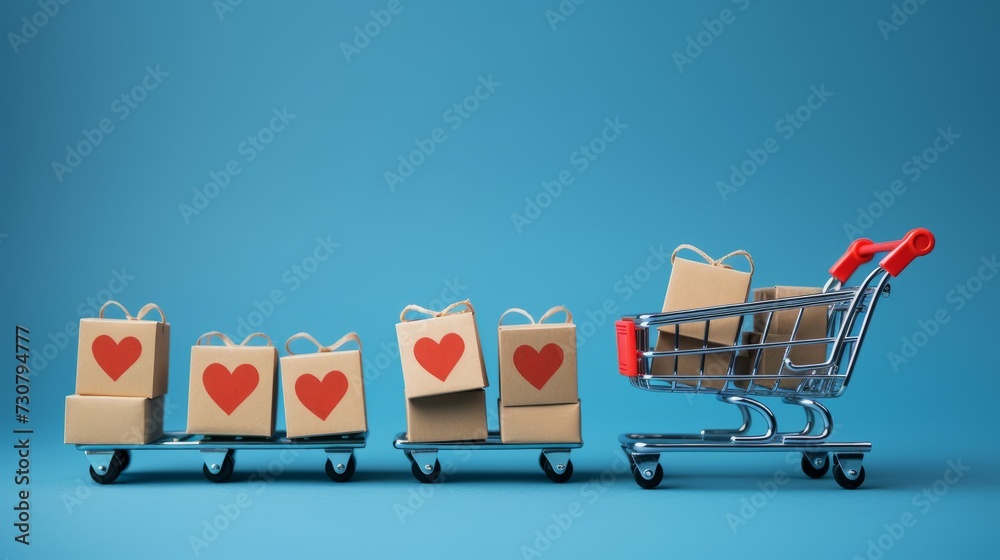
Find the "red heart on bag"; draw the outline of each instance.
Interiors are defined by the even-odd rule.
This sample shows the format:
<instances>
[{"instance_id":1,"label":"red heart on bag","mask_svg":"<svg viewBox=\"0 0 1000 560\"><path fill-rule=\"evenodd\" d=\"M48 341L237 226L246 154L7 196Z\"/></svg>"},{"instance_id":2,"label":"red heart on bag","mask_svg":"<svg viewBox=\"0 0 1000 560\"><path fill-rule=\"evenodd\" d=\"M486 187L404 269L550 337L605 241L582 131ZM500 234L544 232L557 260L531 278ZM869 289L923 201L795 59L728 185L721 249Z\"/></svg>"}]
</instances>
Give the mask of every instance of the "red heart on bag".
<instances>
[{"instance_id":1,"label":"red heart on bag","mask_svg":"<svg viewBox=\"0 0 1000 560\"><path fill-rule=\"evenodd\" d=\"M138 359L142 352L142 347L140 342L136 337L129 336L116 343L109 335L100 335L93 340L92 349L95 360L101 368L113 381L117 381Z\"/></svg>"},{"instance_id":2,"label":"red heart on bag","mask_svg":"<svg viewBox=\"0 0 1000 560\"><path fill-rule=\"evenodd\" d=\"M445 381L463 354L466 346L462 337L455 333L447 333L439 343L428 337L420 338L413 347L413 352L417 361L423 368L441 381Z\"/></svg>"},{"instance_id":3,"label":"red heart on bag","mask_svg":"<svg viewBox=\"0 0 1000 560\"><path fill-rule=\"evenodd\" d=\"M321 382L316 376L307 373L299 377L295 383L295 392L300 401L305 407L322 421L326 421L329 416L346 394L349 386L349 381L343 372L335 370L327 373Z\"/></svg>"},{"instance_id":4,"label":"red heart on bag","mask_svg":"<svg viewBox=\"0 0 1000 560\"><path fill-rule=\"evenodd\" d=\"M227 415L231 415L246 399L255 389L259 382L259 375L257 369L251 364L241 364L231 372L224 365L217 363L211 363L203 372L203 383L206 391L210 397Z\"/></svg>"},{"instance_id":5,"label":"red heart on bag","mask_svg":"<svg viewBox=\"0 0 1000 560\"><path fill-rule=\"evenodd\" d=\"M562 365L564 358L563 349L553 342L544 346L539 352L529 345L522 345L515 349L513 356L514 365L523 378L538 390L542 389Z\"/></svg>"}]
</instances>

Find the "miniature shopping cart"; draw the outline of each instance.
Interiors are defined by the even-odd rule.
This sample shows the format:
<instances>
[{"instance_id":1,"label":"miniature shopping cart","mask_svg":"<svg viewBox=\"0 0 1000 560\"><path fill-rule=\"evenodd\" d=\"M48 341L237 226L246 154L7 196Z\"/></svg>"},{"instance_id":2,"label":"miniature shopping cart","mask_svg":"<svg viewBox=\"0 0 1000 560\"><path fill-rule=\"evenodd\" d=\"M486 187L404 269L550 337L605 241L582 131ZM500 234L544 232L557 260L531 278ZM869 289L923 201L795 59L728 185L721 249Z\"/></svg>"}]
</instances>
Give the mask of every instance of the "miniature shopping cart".
<instances>
[{"instance_id":1,"label":"miniature shopping cart","mask_svg":"<svg viewBox=\"0 0 1000 560\"><path fill-rule=\"evenodd\" d=\"M802 453L801 468L808 477L821 478L829 469L832 455L834 480L844 489L860 488L865 478L862 458L871 448L871 442L828 442L833 426L832 413L816 399L840 397L846 390L879 296L889 296L889 278L898 276L911 261L932 251L936 240L927 229L913 229L900 241L874 243L866 239L855 240L830 270L831 277L821 293L682 311L628 316L616 322L619 370L636 388L658 392L715 394L720 401L738 406L743 422L740 428L704 430L698 434L622 434L619 439L639 487L653 489L662 481L663 471L658 458L664 451L773 451ZM710 322L738 318L741 331L745 317L767 317L759 340L741 344L738 339L728 346L707 343ZM806 423L800 431L778 432L775 415L758 397L776 397L786 404L803 408ZM796 336L806 308L827 308L827 331L825 337L800 339ZM818 364L793 363L788 356L796 345L827 344L826 360ZM684 323L705 323L701 348L679 349L680 329ZM775 312L798 312L790 337L768 337ZM843 286L857 269L881 252L889 252L857 288ZM730 360L725 374L706 374L706 357L715 352ZM776 372L764 374L760 364L765 351L785 353ZM677 365L683 356L700 362L700 369L678 374ZM666 359L673 365L673 372L654 371L653 360ZM752 409L763 419L763 429L752 430ZM667 337L655 352L657 337Z\"/></svg>"}]
</instances>

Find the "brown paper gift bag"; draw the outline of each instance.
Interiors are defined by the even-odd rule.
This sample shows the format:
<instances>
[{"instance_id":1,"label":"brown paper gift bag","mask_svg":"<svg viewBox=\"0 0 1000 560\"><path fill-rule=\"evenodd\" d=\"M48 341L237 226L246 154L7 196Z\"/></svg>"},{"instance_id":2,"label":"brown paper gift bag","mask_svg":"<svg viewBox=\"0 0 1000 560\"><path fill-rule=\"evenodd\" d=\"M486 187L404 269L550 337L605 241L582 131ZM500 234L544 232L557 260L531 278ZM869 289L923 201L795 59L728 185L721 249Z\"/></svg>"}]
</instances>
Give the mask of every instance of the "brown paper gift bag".
<instances>
[{"instance_id":1,"label":"brown paper gift bag","mask_svg":"<svg viewBox=\"0 0 1000 560\"><path fill-rule=\"evenodd\" d=\"M221 332L209 332L201 337L191 351L191 363L187 433L211 435L270 436L274 434L277 390L278 354L269 337L261 333L252 333L238 345ZM247 343L256 338L266 341L266 346L252 346ZM213 340L221 341L223 346L210 345Z\"/></svg>"},{"instance_id":2,"label":"brown paper gift bag","mask_svg":"<svg viewBox=\"0 0 1000 560\"><path fill-rule=\"evenodd\" d=\"M668 312L746 302L754 269L752 257L745 251L739 249L715 260L699 249L690 245L682 244L676 248L671 257L672 269L662 311ZM709 343L724 345L736 345L740 327L740 317L711 320L707 339ZM705 321L680 324L679 334L692 339L705 340ZM731 268L725 261L736 256L745 257L749 264L749 272L743 272ZM701 256L705 263L677 258L677 253L685 249L691 250ZM659 329L674 335L674 326Z\"/></svg>"},{"instance_id":3,"label":"brown paper gift bag","mask_svg":"<svg viewBox=\"0 0 1000 560\"><path fill-rule=\"evenodd\" d=\"M557 306L550 309L536 322L530 314L519 308L508 309L501 315L498 326L498 337L500 392L502 406L570 404L578 402L577 350L576 345L576 327L572 322L572 314L563 306ZM504 325L503 320L511 313L521 314L529 320L529 324ZM560 312L565 313L565 321L558 323L544 322Z\"/></svg>"},{"instance_id":4,"label":"brown paper gift bag","mask_svg":"<svg viewBox=\"0 0 1000 560\"><path fill-rule=\"evenodd\" d=\"M356 333L350 332L331 345L324 346L308 333L299 333L292 336L286 341L285 348L290 355L280 358L282 384L287 436L293 438L367 432L366 409L361 352L361 341ZM307 340L316 346L317 352L306 354L295 354L290 347L293 340ZM349 342L355 343L359 349L337 350Z\"/></svg>"},{"instance_id":5,"label":"brown paper gift bag","mask_svg":"<svg viewBox=\"0 0 1000 560\"><path fill-rule=\"evenodd\" d=\"M76 388L76 394L99 396L120 396L154 398L167 393L169 357L169 343L170 325L166 321L163 311L153 303L145 304L134 318L125 307L116 301L108 301L101 307L97 318L85 318L80 320ZM105 313L110 306L118 307L125 315L124 319L105 318ZM145 316L154 310L160 315L160 321L142 320Z\"/></svg>"},{"instance_id":6,"label":"brown paper gift bag","mask_svg":"<svg viewBox=\"0 0 1000 560\"><path fill-rule=\"evenodd\" d=\"M488 382L473 308L469 299L451 304L442 311L434 311L415 305L405 307L396 326L406 398L410 399L487 388ZM417 320L407 319L407 312L419 313L430 317Z\"/></svg>"}]
</instances>

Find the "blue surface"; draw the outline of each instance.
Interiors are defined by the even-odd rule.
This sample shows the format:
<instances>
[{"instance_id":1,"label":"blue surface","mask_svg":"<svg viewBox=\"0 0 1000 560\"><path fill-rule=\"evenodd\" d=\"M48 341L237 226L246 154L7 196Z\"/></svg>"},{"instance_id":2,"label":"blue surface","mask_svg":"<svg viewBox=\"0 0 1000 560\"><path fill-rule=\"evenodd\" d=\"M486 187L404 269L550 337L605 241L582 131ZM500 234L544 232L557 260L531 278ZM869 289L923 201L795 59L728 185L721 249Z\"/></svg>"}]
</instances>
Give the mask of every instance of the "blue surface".
<instances>
[{"instance_id":1,"label":"blue surface","mask_svg":"<svg viewBox=\"0 0 1000 560\"><path fill-rule=\"evenodd\" d=\"M974 279L997 251L995 170L997 139L995 2L709 2L705 3L435 2L382 3L245 2L226 12L222 3L72 2L50 17L34 16L46 3L20 0L0 4L1 29L31 37L0 48L4 79L0 223L5 330L23 323L32 333L30 548L13 542L16 453L4 435L1 554L12 558L97 557L116 551L153 558L224 558L301 553L557 558L615 554L649 545L677 557L809 553L810 558L909 558L983 554L998 516L995 411L976 402L995 385L995 357L984 344L995 326L1000 281ZM665 456L666 479L658 491L641 491L623 471L616 435L624 431L680 431L735 424L738 414L711 399L636 392L615 371L613 316L659 309L670 271L649 255L690 242L715 255L744 247L757 260L756 286L819 284L852 235L891 240L918 225L938 234L937 252L906 270L879 311L849 392L829 405L838 418L840 438L873 440L864 489L846 493L830 479L808 480L782 455L689 454ZM330 341L353 329L364 339L371 438L349 485L326 481L321 453L305 452L284 464L277 453L241 453L231 485L204 482L196 454L138 454L119 484L101 488L89 481L84 455L62 444L63 398L74 390L75 339L64 332L110 294L133 309L150 300L161 304L173 324L168 429L185 428L188 348L204 331L260 329L279 341L303 329ZM580 385L586 446L573 454L577 475L565 486L545 481L531 452L448 455L457 470L446 485L420 486L389 441L404 425L402 381L394 351L397 314L408 303L431 305L466 297L475 303L496 398L496 320L505 308L568 305L580 329ZM923 323L931 333L906 363L890 362ZM2 387L4 430L13 430L13 382ZM961 478L945 474L951 462L970 468ZM33 33L21 18L46 22ZM937 484L933 503L920 494Z\"/></svg>"}]
</instances>

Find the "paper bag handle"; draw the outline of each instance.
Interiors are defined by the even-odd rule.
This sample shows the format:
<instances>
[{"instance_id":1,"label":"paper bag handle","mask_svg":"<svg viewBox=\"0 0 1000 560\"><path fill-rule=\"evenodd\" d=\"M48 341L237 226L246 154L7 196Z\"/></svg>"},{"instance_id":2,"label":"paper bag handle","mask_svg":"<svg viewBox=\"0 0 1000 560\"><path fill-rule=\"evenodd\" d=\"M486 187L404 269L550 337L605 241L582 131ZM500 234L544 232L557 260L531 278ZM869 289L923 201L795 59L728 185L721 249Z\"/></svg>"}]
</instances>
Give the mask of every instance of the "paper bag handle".
<instances>
[{"instance_id":1,"label":"paper bag handle","mask_svg":"<svg viewBox=\"0 0 1000 560\"><path fill-rule=\"evenodd\" d=\"M469 299L457 302L451 304L441 311L436 311L430 310L415 304L408 305L401 311L400 318L400 322L407 322L405 316L408 311L413 311L427 315L431 317L440 317L448 314L460 307L467 308L457 313L475 312Z\"/></svg>"},{"instance_id":2,"label":"paper bag handle","mask_svg":"<svg viewBox=\"0 0 1000 560\"><path fill-rule=\"evenodd\" d=\"M255 338L263 338L267 343L265 347L273 346L272 340L265 334L258 332L253 333L247 336L242 342L237 345L224 333L217 331L211 331L204 334L197 340L196 345L200 346L211 344L212 339L217 339L222 341L225 346L246 346L249 341Z\"/></svg>"},{"instance_id":3,"label":"paper bag handle","mask_svg":"<svg viewBox=\"0 0 1000 560\"><path fill-rule=\"evenodd\" d=\"M108 300L100 307L98 318L103 319L106 311L109 306L115 306L122 310L127 320L141 320L151 311L155 310L159 313L161 320L158 322L166 323L165 315L162 309L157 305L153 303L148 303L141 308L136 316L133 317L125 307L120 303L114 300Z\"/></svg>"},{"instance_id":4,"label":"paper bag handle","mask_svg":"<svg viewBox=\"0 0 1000 560\"><path fill-rule=\"evenodd\" d=\"M304 332L300 332L289 337L285 344L285 349L289 355L297 354L291 350L290 345L293 340L302 339L307 340L315 344L319 353L328 352L332 352L349 342L355 342L358 346L359 352L362 347L361 341L356 332L350 332L346 334L334 343L328 346L324 346L320 343L311 334Z\"/></svg>"},{"instance_id":5,"label":"paper bag handle","mask_svg":"<svg viewBox=\"0 0 1000 560\"><path fill-rule=\"evenodd\" d=\"M572 323L572 314L565 306L559 305L561 306L555 306L546 311L537 322L534 319L527 311L519 308L511 308L504 312L499 319L498 326L503 324L503 321L506 316L511 313L515 313L520 314L528 318L531 324L537 324L544 323L549 318L560 312L564 312L566 316L565 323Z\"/></svg>"},{"instance_id":6,"label":"paper bag handle","mask_svg":"<svg viewBox=\"0 0 1000 560\"><path fill-rule=\"evenodd\" d=\"M746 250L737 250L727 254L718 259L713 259L706 253L694 246L687 244L680 244L674 251L671 256L671 264L673 264L679 251L686 249L691 250L699 255L708 263L713 266L724 266L729 267L723 263L731 257L738 256L744 256L748 261L750 268L750 275L754 274L754 263L751 255Z\"/></svg>"}]
</instances>

